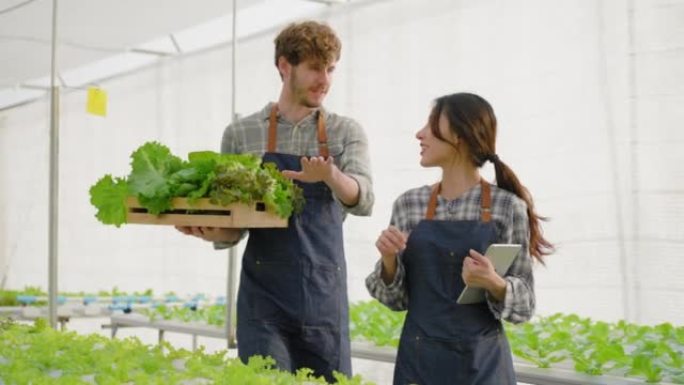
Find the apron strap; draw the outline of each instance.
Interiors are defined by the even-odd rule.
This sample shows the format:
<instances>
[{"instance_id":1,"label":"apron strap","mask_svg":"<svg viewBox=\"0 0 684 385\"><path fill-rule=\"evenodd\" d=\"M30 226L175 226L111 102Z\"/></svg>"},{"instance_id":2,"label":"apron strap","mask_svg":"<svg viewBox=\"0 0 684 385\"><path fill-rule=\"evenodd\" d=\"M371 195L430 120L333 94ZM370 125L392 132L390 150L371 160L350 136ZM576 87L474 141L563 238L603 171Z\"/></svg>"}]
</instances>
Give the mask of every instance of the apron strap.
<instances>
[{"instance_id":1,"label":"apron strap","mask_svg":"<svg viewBox=\"0 0 684 385\"><path fill-rule=\"evenodd\" d=\"M491 189L490 184L483 179L482 178L480 182L481 186L481 221L486 223L491 221Z\"/></svg>"},{"instance_id":2,"label":"apron strap","mask_svg":"<svg viewBox=\"0 0 684 385\"><path fill-rule=\"evenodd\" d=\"M329 158L329 149L328 145L327 134L324 115L320 108L318 111L317 128L317 135L319 147L319 155L324 158Z\"/></svg>"},{"instance_id":3,"label":"apron strap","mask_svg":"<svg viewBox=\"0 0 684 385\"><path fill-rule=\"evenodd\" d=\"M437 183L432 186L432 191L428 205L427 211L426 214L425 219L430 220L432 220L434 217L436 209L438 195L441 190L441 182Z\"/></svg>"},{"instance_id":4,"label":"apron strap","mask_svg":"<svg viewBox=\"0 0 684 385\"><path fill-rule=\"evenodd\" d=\"M317 135L319 150L319 155L325 158L329 157L329 152L325 119L321 110L319 109L317 113ZM269 121L267 152L272 153L276 152L277 132L277 116L278 108L277 104L273 104L270 112Z\"/></svg>"},{"instance_id":5,"label":"apron strap","mask_svg":"<svg viewBox=\"0 0 684 385\"><path fill-rule=\"evenodd\" d=\"M481 221L486 223L491 221L491 186L483 179L480 180L481 188ZM435 214L437 202L437 198L441 189L441 182L433 185L432 190L425 217L428 220L432 220Z\"/></svg>"},{"instance_id":6,"label":"apron strap","mask_svg":"<svg viewBox=\"0 0 684 385\"><path fill-rule=\"evenodd\" d=\"M277 139L276 135L277 131L277 113L278 109L277 104L274 104L271 109L270 113L269 122L268 140L267 147L267 152L274 153L276 149L276 143Z\"/></svg>"}]
</instances>

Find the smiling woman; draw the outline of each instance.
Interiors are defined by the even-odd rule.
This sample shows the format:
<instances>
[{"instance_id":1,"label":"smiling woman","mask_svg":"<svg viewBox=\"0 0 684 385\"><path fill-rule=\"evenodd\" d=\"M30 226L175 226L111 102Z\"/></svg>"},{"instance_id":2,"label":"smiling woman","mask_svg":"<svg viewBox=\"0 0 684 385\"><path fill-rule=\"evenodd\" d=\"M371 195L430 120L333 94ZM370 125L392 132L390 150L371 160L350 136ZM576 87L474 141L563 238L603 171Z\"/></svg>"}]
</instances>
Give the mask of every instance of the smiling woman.
<instances>
[{"instance_id":1,"label":"smiling woman","mask_svg":"<svg viewBox=\"0 0 684 385\"><path fill-rule=\"evenodd\" d=\"M492 108L483 97L469 93L457 93L437 98L427 123L416 135L421 147L421 166L441 168L442 179L433 185L411 189L400 196L394 203L389 227L380 234L375 244L382 257L366 281L370 294L393 310L408 310L400 339L394 378L394 385L416 384L468 384L495 385L516 383L511 354L501 320L517 323L528 321L534 312L536 301L532 272L532 257L542 262L542 257L554 251L552 245L541 235L540 218L535 212L531 196L512 171L496 154L497 121ZM499 276L492 261L482 255L493 244L514 244L522 247L510 267ZM479 288L485 292L485 302L463 304L458 298L466 287ZM496 169L496 184L492 185L481 177L479 170L488 159Z\"/></svg>"}]
</instances>

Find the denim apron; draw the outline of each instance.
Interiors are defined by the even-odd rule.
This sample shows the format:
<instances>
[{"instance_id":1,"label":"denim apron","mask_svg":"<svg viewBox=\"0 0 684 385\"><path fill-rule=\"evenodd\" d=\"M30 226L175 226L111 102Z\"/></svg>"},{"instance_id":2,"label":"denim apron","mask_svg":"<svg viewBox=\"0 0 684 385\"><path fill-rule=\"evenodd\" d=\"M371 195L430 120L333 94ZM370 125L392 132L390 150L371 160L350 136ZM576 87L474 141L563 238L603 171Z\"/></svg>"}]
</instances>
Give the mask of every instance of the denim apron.
<instances>
[{"instance_id":1,"label":"denim apron","mask_svg":"<svg viewBox=\"0 0 684 385\"><path fill-rule=\"evenodd\" d=\"M484 179L481 183L481 219L456 221L433 220L440 187L439 183L433 188L425 219L421 221L409 236L402 258L406 272L406 283L409 297L407 314L399 345L394 377L394 385L416 384L425 385L516 385L511 353L501 322L494 318L486 303L463 305L457 304L457 299L465 285L461 277L463 261L470 248L483 253L489 245L496 241L496 229L491 217L491 187Z\"/></svg>"},{"instance_id":2,"label":"denim apron","mask_svg":"<svg viewBox=\"0 0 684 385\"><path fill-rule=\"evenodd\" d=\"M293 372L302 367L312 368L317 376L323 375L329 382L333 381L332 370L351 376L351 366L346 278L346 265L343 248L343 211L334 199L330 189L324 182L302 183L295 181L303 190L306 203L302 214L290 216L287 228L250 229L249 238L245 251L238 295L237 326L238 355L244 363L254 354L275 358L277 368ZM276 153L277 105L273 105L270 115L267 152L263 155L263 162L274 162L280 170L301 170L300 155ZM327 136L323 114L319 109L317 133L320 156L328 157Z\"/></svg>"}]
</instances>

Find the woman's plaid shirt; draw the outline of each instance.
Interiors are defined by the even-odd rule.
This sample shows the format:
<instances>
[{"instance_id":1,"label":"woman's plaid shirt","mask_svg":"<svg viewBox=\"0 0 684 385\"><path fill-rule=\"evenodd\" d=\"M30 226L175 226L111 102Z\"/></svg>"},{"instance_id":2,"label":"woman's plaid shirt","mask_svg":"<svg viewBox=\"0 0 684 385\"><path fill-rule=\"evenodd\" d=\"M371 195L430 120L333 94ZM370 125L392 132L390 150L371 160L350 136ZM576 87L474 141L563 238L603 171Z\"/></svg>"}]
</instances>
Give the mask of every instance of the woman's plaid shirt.
<instances>
[{"instance_id":1,"label":"woman's plaid shirt","mask_svg":"<svg viewBox=\"0 0 684 385\"><path fill-rule=\"evenodd\" d=\"M522 251L515 259L505 277L507 287L504 301L498 301L487 295L487 301L490 309L496 318L515 323L527 321L532 317L535 309L535 299L532 260L529 254L529 227L526 202L506 190L491 186L492 201L491 214L497 230L497 243L509 243L522 244ZM424 219L431 193L431 186L424 186L404 192L394 203L390 224L408 234ZM398 267L394 280L387 286L381 278L382 262L378 261L374 270L366 279L366 285L371 295L393 310L406 310L408 306L407 290L404 282L405 272L400 253L398 257ZM479 184L451 202L439 195L434 220L479 220L481 188Z\"/></svg>"}]
</instances>

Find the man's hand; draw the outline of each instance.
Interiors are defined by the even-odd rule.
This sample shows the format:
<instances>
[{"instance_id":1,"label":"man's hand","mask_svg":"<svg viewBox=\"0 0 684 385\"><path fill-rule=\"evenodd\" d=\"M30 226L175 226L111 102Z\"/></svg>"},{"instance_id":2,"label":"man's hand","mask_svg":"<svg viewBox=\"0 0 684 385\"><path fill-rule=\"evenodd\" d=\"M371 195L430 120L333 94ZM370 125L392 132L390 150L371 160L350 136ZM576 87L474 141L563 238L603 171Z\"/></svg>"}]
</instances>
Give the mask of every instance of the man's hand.
<instances>
[{"instance_id":1,"label":"man's hand","mask_svg":"<svg viewBox=\"0 0 684 385\"><path fill-rule=\"evenodd\" d=\"M332 156L327 158L319 156L308 157L301 157L301 171L283 170L282 173L285 177L307 183L311 183L323 181L326 182L331 180L335 167Z\"/></svg>"},{"instance_id":2,"label":"man's hand","mask_svg":"<svg viewBox=\"0 0 684 385\"><path fill-rule=\"evenodd\" d=\"M335 196L345 205L351 207L355 206L359 200L360 189L357 181L353 178L345 174L334 163L334 159L330 156L326 158L318 156L312 157L303 157L300 159L302 170L300 171L285 170L281 171L282 175L288 178L307 183L324 182L332 191Z\"/></svg>"},{"instance_id":3,"label":"man's hand","mask_svg":"<svg viewBox=\"0 0 684 385\"><path fill-rule=\"evenodd\" d=\"M464 257L462 272L462 278L467 286L483 288L488 291L499 301L504 300L506 289L506 281L497 274L491 261L486 257L476 251L471 249L468 256Z\"/></svg>"},{"instance_id":4,"label":"man's hand","mask_svg":"<svg viewBox=\"0 0 684 385\"><path fill-rule=\"evenodd\" d=\"M184 234L194 236L210 242L236 242L240 237L241 233L241 229L226 228L208 227L186 226L175 226L176 229Z\"/></svg>"}]
</instances>

